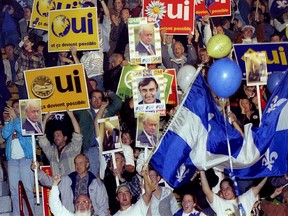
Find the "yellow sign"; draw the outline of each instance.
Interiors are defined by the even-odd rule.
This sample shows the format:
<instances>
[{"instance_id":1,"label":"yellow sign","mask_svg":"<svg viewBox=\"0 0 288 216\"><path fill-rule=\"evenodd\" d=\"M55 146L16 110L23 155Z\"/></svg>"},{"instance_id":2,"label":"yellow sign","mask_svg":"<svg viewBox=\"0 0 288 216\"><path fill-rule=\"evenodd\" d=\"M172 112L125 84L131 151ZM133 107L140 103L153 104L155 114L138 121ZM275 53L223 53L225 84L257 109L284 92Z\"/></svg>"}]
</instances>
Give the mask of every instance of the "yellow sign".
<instances>
[{"instance_id":1,"label":"yellow sign","mask_svg":"<svg viewBox=\"0 0 288 216\"><path fill-rule=\"evenodd\" d=\"M28 70L24 72L28 94L29 99L40 98L42 103L42 113L51 112L58 112L67 110L76 110L85 109L89 108L89 101L83 65L81 64L75 64L66 66L53 67L42 69Z\"/></svg>"},{"instance_id":2,"label":"yellow sign","mask_svg":"<svg viewBox=\"0 0 288 216\"><path fill-rule=\"evenodd\" d=\"M81 0L34 0L33 5L31 17L29 27L32 28L40 29L48 31L48 15L50 10L57 10L75 8L80 8L81 6Z\"/></svg>"},{"instance_id":3,"label":"yellow sign","mask_svg":"<svg viewBox=\"0 0 288 216\"><path fill-rule=\"evenodd\" d=\"M97 9L95 7L91 7L87 8L63 10L50 11L48 19L49 20L48 29L48 48L49 52L69 51L71 46L75 46L79 50L89 50L98 49L99 45L98 36Z\"/></svg>"}]
</instances>

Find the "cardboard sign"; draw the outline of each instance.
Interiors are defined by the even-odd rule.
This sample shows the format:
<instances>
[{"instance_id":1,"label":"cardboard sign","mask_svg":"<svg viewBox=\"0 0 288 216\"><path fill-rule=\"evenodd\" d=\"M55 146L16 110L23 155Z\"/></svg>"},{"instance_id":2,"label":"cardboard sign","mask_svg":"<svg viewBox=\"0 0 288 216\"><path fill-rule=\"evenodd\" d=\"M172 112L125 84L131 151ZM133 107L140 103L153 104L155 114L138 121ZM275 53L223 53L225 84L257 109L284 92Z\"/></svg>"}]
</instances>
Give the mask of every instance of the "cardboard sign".
<instances>
[{"instance_id":1,"label":"cardboard sign","mask_svg":"<svg viewBox=\"0 0 288 216\"><path fill-rule=\"evenodd\" d=\"M49 23L48 28L48 51L50 52L69 51L71 46L75 46L79 50L94 50L99 48L98 27L97 14L97 10L94 6L89 8L74 9L64 10L57 10L49 12L48 23Z\"/></svg>"},{"instance_id":2,"label":"cardboard sign","mask_svg":"<svg viewBox=\"0 0 288 216\"><path fill-rule=\"evenodd\" d=\"M131 64L145 64L160 63L162 62L161 53L161 42L159 28L156 28L152 23L148 23L146 18L129 18L128 22L129 40L129 44L130 60Z\"/></svg>"},{"instance_id":3,"label":"cardboard sign","mask_svg":"<svg viewBox=\"0 0 288 216\"><path fill-rule=\"evenodd\" d=\"M201 0L201 1L198 5L197 3L195 7L196 13L195 11L196 16L200 16L201 17L207 15L212 16L210 17L215 17L230 16L231 14L231 1L229 0Z\"/></svg>"},{"instance_id":4,"label":"cardboard sign","mask_svg":"<svg viewBox=\"0 0 288 216\"><path fill-rule=\"evenodd\" d=\"M194 31L194 24L195 10L194 1L184 0L163 0L159 1L151 0L143 0L143 7L142 12L143 16L147 17L148 22L152 22L156 25L161 26L161 30L165 29L167 34L181 34L186 35Z\"/></svg>"},{"instance_id":5,"label":"cardboard sign","mask_svg":"<svg viewBox=\"0 0 288 216\"><path fill-rule=\"evenodd\" d=\"M47 32L48 28L48 15L50 10L57 10L75 8L80 8L81 6L81 1L73 0L34 0L33 3L32 12L30 21L29 26L31 28L46 30Z\"/></svg>"},{"instance_id":6,"label":"cardboard sign","mask_svg":"<svg viewBox=\"0 0 288 216\"><path fill-rule=\"evenodd\" d=\"M266 56L267 70L268 72L281 71L286 71L287 69L288 63L287 58L288 60L288 43L287 43L281 42L283 43L268 43L246 44L234 44L234 48L236 59L242 71L244 79L246 77L245 58L245 53L261 52L261 51L265 52Z\"/></svg>"},{"instance_id":7,"label":"cardboard sign","mask_svg":"<svg viewBox=\"0 0 288 216\"><path fill-rule=\"evenodd\" d=\"M69 110L74 110L87 109L90 107L85 77L83 66L82 64L73 64L75 65L62 66L31 70L24 71L28 95L29 99L40 98L42 102L42 113L51 112L59 112Z\"/></svg>"}]
</instances>

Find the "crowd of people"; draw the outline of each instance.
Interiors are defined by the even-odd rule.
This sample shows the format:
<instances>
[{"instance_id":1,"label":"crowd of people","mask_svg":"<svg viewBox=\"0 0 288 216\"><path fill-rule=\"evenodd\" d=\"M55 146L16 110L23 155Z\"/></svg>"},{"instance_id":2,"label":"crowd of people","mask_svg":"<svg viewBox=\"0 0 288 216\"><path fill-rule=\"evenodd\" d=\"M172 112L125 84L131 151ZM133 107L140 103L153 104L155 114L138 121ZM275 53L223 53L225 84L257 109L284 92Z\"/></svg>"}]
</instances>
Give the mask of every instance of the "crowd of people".
<instances>
[{"instance_id":1,"label":"crowd of people","mask_svg":"<svg viewBox=\"0 0 288 216\"><path fill-rule=\"evenodd\" d=\"M6 154L1 155L1 161L7 160L8 178L14 216L20 215L18 195L18 181L22 181L34 215L34 171L38 168L38 177L40 185L51 189L49 204L51 211L55 215L186 215L288 215L288 175L261 179L237 179L238 187L220 170L197 171L191 180L178 188L172 188L161 178L160 174L146 163L147 152L136 146L137 120L134 114L134 102L132 97L123 101L116 93L122 70L130 62L129 49L128 18L142 16L142 0L95 0L82 2L83 7L97 7L99 28L99 49L80 52L73 46L69 52L49 53L47 47L47 32L29 27L34 0L2 0L0 4L0 46L3 55L0 55L0 114L2 136ZM288 13L282 14L277 18L270 18L267 2L262 0L232 0L232 16L211 18L207 15L195 21L194 33L185 36L166 34L165 30L160 30L161 42L162 64L150 64L147 68L173 68L177 72L185 65L202 66L201 74L206 78L214 59L208 55L206 48L209 39L217 34L226 34L233 43L252 44L266 42L272 43L286 41L285 30L288 20ZM86 75L86 83L89 94L90 109L73 111L67 110L59 119L55 113L43 114L43 127L39 124L31 129L44 134L37 136L36 142L42 152L37 162L32 160L31 136L22 136L19 106L19 100L10 101L12 88L18 89L18 99L28 99L27 88L23 71L27 70L75 64L83 63ZM259 127L259 106L264 109L271 93L262 85L258 96L255 86L247 86L245 81L238 91L230 98L230 102L222 100L212 92L216 104L221 112L226 112L232 125L244 135L243 130L245 124L250 123ZM101 144L105 138L100 129L98 119L118 116L120 123L120 133L123 152L114 153L115 164L112 157L102 156ZM162 116L159 121L148 115L143 118L142 132L138 138L139 142L152 148L157 146L160 134L155 133L157 127L162 131L177 108L170 104L166 104L166 116ZM139 84L138 88L142 99L138 104L161 103L155 95L158 90L158 82L153 78L145 78ZM139 43L136 47L137 52L148 55L155 55L155 47L151 43L154 36L150 27L144 26L139 29ZM34 105L29 103L25 109L27 120L26 124L30 124L36 111ZM39 168L39 163L51 166L52 176L48 175ZM224 106L230 106L230 111L225 110ZM257 96L261 98L261 104L258 104ZM28 215L26 207L24 215ZM36 123L38 118L33 118Z\"/></svg>"}]
</instances>

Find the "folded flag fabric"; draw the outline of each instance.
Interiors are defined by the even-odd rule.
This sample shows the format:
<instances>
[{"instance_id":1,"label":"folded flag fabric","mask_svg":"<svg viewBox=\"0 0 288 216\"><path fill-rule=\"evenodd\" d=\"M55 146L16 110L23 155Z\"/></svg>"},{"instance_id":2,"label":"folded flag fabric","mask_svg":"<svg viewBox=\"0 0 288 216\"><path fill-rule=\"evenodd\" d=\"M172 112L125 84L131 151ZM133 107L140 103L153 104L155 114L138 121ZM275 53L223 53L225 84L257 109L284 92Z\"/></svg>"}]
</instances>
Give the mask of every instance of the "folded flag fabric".
<instances>
[{"instance_id":1,"label":"folded flag fabric","mask_svg":"<svg viewBox=\"0 0 288 216\"><path fill-rule=\"evenodd\" d=\"M259 129L253 128L251 124L245 125L245 140L236 129L225 120L222 114L218 111L206 82L200 73L196 78L189 92L183 101L169 125L166 131L160 140L159 144L151 159L150 163L169 184L174 187L180 186L191 178L197 169L207 169L215 167L229 171L230 167L230 159L228 149L228 144L230 144L232 165L236 175L240 177L247 178L271 175L279 175L287 173L287 146L288 141L287 136L288 113L287 108L288 80L285 74L286 83L281 82L274 92L263 114L262 123ZM287 137L282 140L281 148L276 152L276 147L282 136ZM273 140L274 148L268 146L272 145L271 140ZM286 89L281 89L280 85L284 85ZM271 162L273 167L270 171L269 169ZM285 116L286 120L281 120ZM261 164L262 169L258 168ZM259 173L260 169L264 172Z\"/></svg>"}]
</instances>

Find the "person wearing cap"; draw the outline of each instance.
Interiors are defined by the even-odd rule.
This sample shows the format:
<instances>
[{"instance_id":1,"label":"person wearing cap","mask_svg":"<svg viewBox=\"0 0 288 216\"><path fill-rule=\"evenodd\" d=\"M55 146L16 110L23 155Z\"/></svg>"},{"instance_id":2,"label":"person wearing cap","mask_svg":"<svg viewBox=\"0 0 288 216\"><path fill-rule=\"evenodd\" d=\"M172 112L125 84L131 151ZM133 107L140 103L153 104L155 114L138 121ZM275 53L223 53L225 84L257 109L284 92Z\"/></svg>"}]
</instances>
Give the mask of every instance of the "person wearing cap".
<instances>
[{"instance_id":1,"label":"person wearing cap","mask_svg":"<svg viewBox=\"0 0 288 216\"><path fill-rule=\"evenodd\" d=\"M243 35L242 43L257 43L257 38L253 37L255 31L255 27L254 27L251 25L246 25L242 28L243 34Z\"/></svg>"},{"instance_id":2,"label":"person wearing cap","mask_svg":"<svg viewBox=\"0 0 288 216\"><path fill-rule=\"evenodd\" d=\"M116 198L118 201L120 205L120 210L118 210L114 216L128 216L133 215L142 216L140 215L146 216L148 209L149 204L151 199L153 190L149 185L150 180L148 176L148 171L145 167L142 171L142 175L144 179L144 188L145 192L135 204L131 204L132 197L130 187L126 184L124 183L117 187L116 194Z\"/></svg>"}]
</instances>

